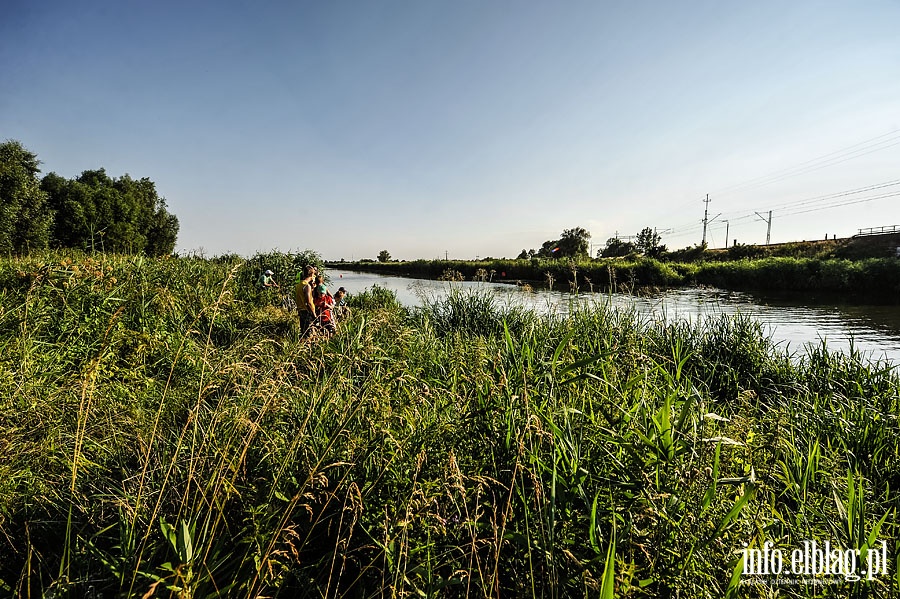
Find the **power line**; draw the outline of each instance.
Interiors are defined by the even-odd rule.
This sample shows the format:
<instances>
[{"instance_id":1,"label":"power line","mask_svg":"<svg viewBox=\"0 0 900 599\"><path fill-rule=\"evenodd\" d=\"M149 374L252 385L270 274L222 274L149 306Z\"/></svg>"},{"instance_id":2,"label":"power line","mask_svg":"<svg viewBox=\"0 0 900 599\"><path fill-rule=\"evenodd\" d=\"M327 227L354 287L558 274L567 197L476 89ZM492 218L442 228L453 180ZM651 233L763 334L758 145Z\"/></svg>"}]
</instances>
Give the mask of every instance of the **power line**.
<instances>
[{"instance_id":1,"label":"power line","mask_svg":"<svg viewBox=\"0 0 900 599\"><path fill-rule=\"evenodd\" d=\"M753 187L760 187L786 179L804 174L831 167L846 161L850 160L888 148L900 145L900 140L896 142L879 148L873 149L857 155L844 158L840 160L836 160L818 165L804 170L800 172L793 173L768 180L755 186L744 188L742 191L753 189Z\"/></svg>"},{"instance_id":2,"label":"power line","mask_svg":"<svg viewBox=\"0 0 900 599\"><path fill-rule=\"evenodd\" d=\"M831 193L778 204L771 205L767 208L774 210L792 209L796 207L807 205L813 205L819 203L828 203L837 198L844 197L893 186L900 185L900 179L883 182L868 185L858 188ZM745 213L745 210L737 210L725 213L725 215L730 217Z\"/></svg>"},{"instance_id":3,"label":"power line","mask_svg":"<svg viewBox=\"0 0 900 599\"><path fill-rule=\"evenodd\" d=\"M829 167L853 159L900 145L900 129L890 131L784 169L723 188L714 193L721 195L739 190L745 190L770 184L784 179ZM779 210L779 216L789 216L893 197L898 194L888 194L859 199L848 202L834 203L833 200L900 184L899 179L834 193L773 205L770 210ZM708 218L709 195L705 201L704 219L697 221L693 221L672 227L670 237L683 237L701 230L704 244L709 223L722 216L726 217L730 225L756 216L743 210L721 213L712 219ZM678 211L680 206L670 210L667 214ZM781 210L789 210L784 215Z\"/></svg>"},{"instance_id":4,"label":"power line","mask_svg":"<svg viewBox=\"0 0 900 599\"><path fill-rule=\"evenodd\" d=\"M892 187L900 185L900 179L868 185L858 188L818 196L774 206L765 217L757 212L749 213L738 211L721 214L709 219L706 211L702 220L685 223L668 229L669 237L677 239L695 234L702 230L705 242L707 228L709 224L722 216L728 216L728 225L753 218L760 218L767 223L767 245L770 241L772 214L774 210L787 210L778 214L782 218L836 208L900 196L900 192L894 191L861 198L837 201L843 198L870 191Z\"/></svg>"},{"instance_id":5,"label":"power line","mask_svg":"<svg viewBox=\"0 0 900 599\"><path fill-rule=\"evenodd\" d=\"M722 188L714 193L719 196L739 190L762 186L790 177L796 176L831 166L900 144L900 131L895 130L852 145L793 166Z\"/></svg>"},{"instance_id":6,"label":"power line","mask_svg":"<svg viewBox=\"0 0 900 599\"><path fill-rule=\"evenodd\" d=\"M831 204L835 198L845 197L869 191L900 185L900 178L883 182L875 183L858 188L820 195L780 204L771 205L769 209L779 211L787 209L792 210L799 207L818 204ZM686 222L670 227L675 234L684 235L690 232L700 231L704 225L704 219ZM735 210L722 213L716 217L706 219L707 225L721 216L727 217L732 223L751 218L755 215L745 210Z\"/></svg>"},{"instance_id":7,"label":"power line","mask_svg":"<svg viewBox=\"0 0 900 599\"><path fill-rule=\"evenodd\" d=\"M831 205L809 208L793 212L789 212L783 216L789 216L824 210L858 204L893 197L900 196L900 192L891 192L893 193L882 194L880 195L857 199L851 201L836 203Z\"/></svg>"},{"instance_id":8,"label":"power line","mask_svg":"<svg viewBox=\"0 0 900 599\"><path fill-rule=\"evenodd\" d=\"M812 204L827 202L836 198L848 196L893 186L900 185L900 179L882 183L874 184L860 188L838 192L791 202L778 206L773 206L773 209L783 209Z\"/></svg>"},{"instance_id":9,"label":"power line","mask_svg":"<svg viewBox=\"0 0 900 599\"><path fill-rule=\"evenodd\" d=\"M797 206L798 209L778 214L782 218L848 206L900 196L900 191L895 191L862 198L858 198L848 201L833 202L829 205L809 207ZM770 243L771 226L773 210L769 210L767 217L757 212L729 219L730 223L741 220L757 217L767 223L767 244ZM670 237L675 238L683 237L694 234L701 228L699 224L694 226L678 229L674 229Z\"/></svg>"}]
</instances>

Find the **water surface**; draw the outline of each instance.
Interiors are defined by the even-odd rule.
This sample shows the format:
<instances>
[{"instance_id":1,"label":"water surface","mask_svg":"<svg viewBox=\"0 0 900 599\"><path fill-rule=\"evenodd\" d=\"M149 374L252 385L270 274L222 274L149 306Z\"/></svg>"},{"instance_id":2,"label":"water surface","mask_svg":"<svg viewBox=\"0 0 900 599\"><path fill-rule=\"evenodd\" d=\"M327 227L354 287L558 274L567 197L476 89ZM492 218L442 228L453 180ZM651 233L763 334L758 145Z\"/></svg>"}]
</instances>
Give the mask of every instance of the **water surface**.
<instances>
[{"instance_id":1,"label":"water surface","mask_svg":"<svg viewBox=\"0 0 900 599\"><path fill-rule=\"evenodd\" d=\"M530 292L510 284L491 282L448 282L330 269L331 287L345 286L350 294L375 285L393 290L402 304L412 307L422 305L425 297L439 297L453 288L472 289L495 294L501 301L524 306L543 312L567 313L576 306L597 302L607 303L615 309L634 309L639 315L667 320L682 319L694 320L720 314L745 314L762 323L775 342L788 351L801 354L809 344L821 344L824 340L831 351L848 351L853 346L873 360L888 359L900 365L900 305L867 305L844 303L833 298L763 297L741 292L707 288L682 288L665 290L637 296L618 293L584 293L574 294L557 290L537 289Z\"/></svg>"}]
</instances>

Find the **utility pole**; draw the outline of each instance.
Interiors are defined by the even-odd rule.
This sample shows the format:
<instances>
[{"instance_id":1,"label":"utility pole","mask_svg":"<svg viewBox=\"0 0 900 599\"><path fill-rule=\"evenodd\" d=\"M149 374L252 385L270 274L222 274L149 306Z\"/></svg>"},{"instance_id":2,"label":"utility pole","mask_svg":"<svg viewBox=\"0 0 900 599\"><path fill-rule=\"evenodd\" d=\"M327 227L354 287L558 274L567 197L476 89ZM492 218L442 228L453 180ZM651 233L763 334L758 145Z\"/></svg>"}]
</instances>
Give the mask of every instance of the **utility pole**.
<instances>
[{"instance_id":1,"label":"utility pole","mask_svg":"<svg viewBox=\"0 0 900 599\"><path fill-rule=\"evenodd\" d=\"M767 228L767 234L766 245L770 245L770 239L772 219L772 213L771 209L768 213L768 218L764 217L757 212L755 214L762 220L767 223L768 227Z\"/></svg>"},{"instance_id":2,"label":"utility pole","mask_svg":"<svg viewBox=\"0 0 900 599\"><path fill-rule=\"evenodd\" d=\"M445 250L445 261L448 261L448 250Z\"/></svg>"},{"instance_id":3,"label":"utility pole","mask_svg":"<svg viewBox=\"0 0 900 599\"><path fill-rule=\"evenodd\" d=\"M726 232L725 245L725 249L728 249L729 234L730 222L727 220L723 220L726 224Z\"/></svg>"},{"instance_id":4,"label":"utility pole","mask_svg":"<svg viewBox=\"0 0 900 599\"><path fill-rule=\"evenodd\" d=\"M702 201L706 204L705 205L703 223L702 245L706 245L706 232L708 220L708 205L710 201L708 193L705 200Z\"/></svg>"}]
</instances>

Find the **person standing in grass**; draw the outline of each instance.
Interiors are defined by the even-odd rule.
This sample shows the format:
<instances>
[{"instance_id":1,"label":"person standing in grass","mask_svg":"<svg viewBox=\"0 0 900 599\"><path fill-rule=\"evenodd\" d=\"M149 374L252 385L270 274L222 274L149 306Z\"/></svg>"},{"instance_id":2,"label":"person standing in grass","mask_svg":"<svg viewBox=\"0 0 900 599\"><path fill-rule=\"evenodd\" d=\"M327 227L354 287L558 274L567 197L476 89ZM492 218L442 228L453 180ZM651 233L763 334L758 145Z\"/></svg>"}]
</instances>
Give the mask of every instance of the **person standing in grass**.
<instances>
[{"instance_id":1,"label":"person standing in grass","mask_svg":"<svg viewBox=\"0 0 900 599\"><path fill-rule=\"evenodd\" d=\"M315 286L313 292L313 297L315 302L319 302L328 292L327 290L327 286L323 275L320 274L315 277Z\"/></svg>"},{"instance_id":2,"label":"person standing in grass","mask_svg":"<svg viewBox=\"0 0 900 599\"><path fill-rule=\"evenodd\" d=\"M315 286L313 290L313 298L318 316L317 322L328 335L333 335L336 331L336 326L332 311L334 304L334 299L328 291L323 274L318 274L315 279Z\"/></svg>"},{"instance_id":3,"label":"person standing in grass","mask_svg":"<svg viewBox=\"0 0 900 599\"><path fill-rule=\"evenodd\" d=\"M280 288L279 284L275 281L273 270L267 269L262 273L257 281L257 286L262 292L267 302L272 302L275 297L277 292ZM284 300L282 300L282 304L284 307Z\"/></svg>"},{"instance_id":4,"label":"person standing in grass","mask_svg":"<svg viewBox=\"0 0 900 599\"><path fill-rule=\"evenodd\" d=\"M279 284L275 281L273 276L274 274L272 270L267 270L260 276L259 283L260 288L279 288Z\"/></svg>"},{"instance_id":5,"label":"person standing in grass","mask_svg":"<svg viewBox=\"0 0 900 599\"><path fill-rule=\"evenodd\" d=\"M306 265L301 273L298 273L294 291L296 304L300 320L301 335L306 336L315 320L317 315L312 291L313 283L318 271L316 267L311 265Z\"/></svg>"},{"instance_id":6,"label":"person standing in grass","mask_svg":"<svg viewBox=\"0 0 900 599\"><path fill-rule=\"evenodd\" d=\"M334 298L327 292L319 296L315 300L319 315L318 320L323 330L330 336L336 334L336 323L332 311L334 304Z\"/></svg>"},{"instance_id":7,"label":"person standing in grass","mask_svg":"<svg viewBox=\"0 0 900 599\"><path fill-rule=\"evenodd\" d=\"M349 316L350 314L350 309L347 304L346 295L346 291L344 287L339 287L334 296L334 314L337 320L340 320Z\"/></svg>"}]
</instances>

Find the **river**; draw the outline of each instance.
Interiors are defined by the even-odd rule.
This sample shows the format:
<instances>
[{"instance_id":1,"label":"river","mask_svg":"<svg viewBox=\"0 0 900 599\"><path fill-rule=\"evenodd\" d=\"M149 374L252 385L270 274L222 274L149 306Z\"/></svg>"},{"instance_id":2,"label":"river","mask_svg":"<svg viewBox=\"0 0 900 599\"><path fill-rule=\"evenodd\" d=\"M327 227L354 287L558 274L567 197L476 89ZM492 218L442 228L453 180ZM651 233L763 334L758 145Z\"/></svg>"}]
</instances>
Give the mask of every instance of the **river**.
<instances>
[{"instance_id":1,"label":"river","mask_svg":"<svg viewBox=\"0 0 900 599\"><path fill-rule=\"evenodd\" d=\"M615 309L632 309L642 316L667 319L699 319L718 314L746 314L762 323L775 342L786 351L800 355L809 344L819 345L824 339L830 351L848 351L852 345L872 360L887 360L900 365L900 305L864 305L840 302L838 297L810 298L760 296L747 293L708 288L677 288L639 295L615 293L584 293L574 294L557 290L537 289L530 291L505 283L468 281L451 283L438 281L329 269L332 290L344 285L350 295L375 285L393 290L402 304L412 307L422 305L424 297L435 297L447 293L451 286L495 293L501 301L527 306L540 312L567 313L575 306L593 302L607 303Z\"/></svg>"}]
</instances>

